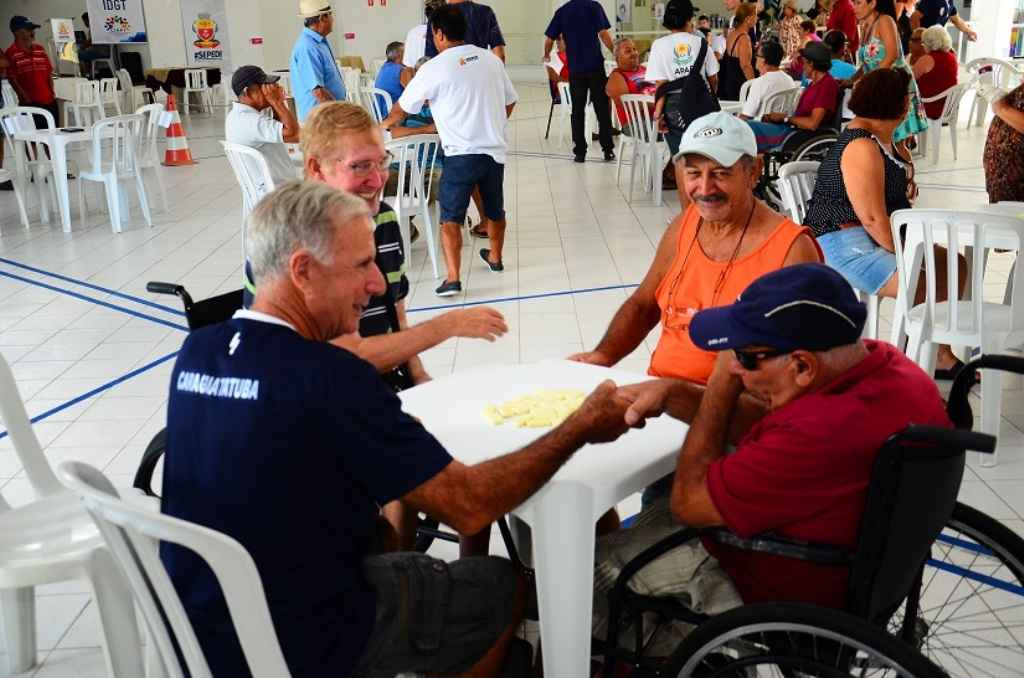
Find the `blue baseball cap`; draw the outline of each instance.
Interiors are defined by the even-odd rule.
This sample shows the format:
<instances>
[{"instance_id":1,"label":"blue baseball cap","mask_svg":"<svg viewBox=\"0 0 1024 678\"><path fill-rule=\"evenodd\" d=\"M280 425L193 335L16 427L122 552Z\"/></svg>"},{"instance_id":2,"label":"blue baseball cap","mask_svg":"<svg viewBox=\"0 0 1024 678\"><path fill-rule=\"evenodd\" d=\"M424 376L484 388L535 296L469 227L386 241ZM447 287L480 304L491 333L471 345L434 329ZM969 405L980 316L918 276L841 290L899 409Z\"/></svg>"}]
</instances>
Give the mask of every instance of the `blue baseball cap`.
<instances>
[{"instance_id":1,"label":"blue baseball cap","mask_svg":"<svg viewBox=\"0 0 1024 678\"><path fill-rule=\"evenodd\" d=\"M850 284L835 270L823 264L803 264L780 269L764 275L751 283L733 305L702 310L692 318L689 330L694 345L709 351L717 351L762 346L784 351L798 350L822 351L856 342L860 339L867 315L866 307L858 298Z\"/></svg>"},{"instance_id":2,"label":"blue baseball cap","mask_svg":"<svg viewBox=\"0 0 1024 678\"><path fill-rule=\"evenodd\" d=\"M18 30L25 29L34 30L41 27L26 16L16 15L10 19L9 26L10 30L12 33Z\"/></svg>"}]
</instances>

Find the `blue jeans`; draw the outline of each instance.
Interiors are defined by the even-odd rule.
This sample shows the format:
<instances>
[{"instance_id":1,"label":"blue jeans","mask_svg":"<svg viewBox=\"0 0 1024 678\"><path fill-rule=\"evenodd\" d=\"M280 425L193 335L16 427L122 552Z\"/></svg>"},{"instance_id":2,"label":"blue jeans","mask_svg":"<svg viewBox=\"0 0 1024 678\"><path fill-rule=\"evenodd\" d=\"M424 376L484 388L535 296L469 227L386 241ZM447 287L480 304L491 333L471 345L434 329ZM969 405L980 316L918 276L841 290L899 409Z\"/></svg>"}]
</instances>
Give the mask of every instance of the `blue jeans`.
<instances>
[{"instance_id":1,"label":"blue jeans","mask_svg":"<svg viewBox=\"0 0 1024 678\"><path fill-rule=\"evenodd\" d=\"M490 220L501 220L505 218L503 203L503 187L504 165L485 154L446 156L441 180L439 200L442 224L450 222L460 224L464 223L473 190L479 186L483 204L484 216Z\"/></svg>"}]
</instances>

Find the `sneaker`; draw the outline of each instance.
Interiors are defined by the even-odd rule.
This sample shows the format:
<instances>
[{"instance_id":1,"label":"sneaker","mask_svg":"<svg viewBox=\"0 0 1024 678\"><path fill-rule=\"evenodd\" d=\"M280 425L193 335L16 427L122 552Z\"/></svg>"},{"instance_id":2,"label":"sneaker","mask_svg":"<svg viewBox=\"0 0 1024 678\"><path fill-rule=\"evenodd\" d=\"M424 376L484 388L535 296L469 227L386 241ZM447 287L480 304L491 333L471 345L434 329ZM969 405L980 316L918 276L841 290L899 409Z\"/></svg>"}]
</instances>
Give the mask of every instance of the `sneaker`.
<instances>
[{"instance_id":1,"label":"sneaker","mask_svg":"<svg viewBox=\"0 0 1024 678\"><path fill-rule=\"evenodd\" d=\"M0 191L13 191L14 187L12 182L13 181L10 180L0 183Z\"/></svg>"},{"instance_id":2,"label":"sneaker","mask_svg":"<svg viewBox=\"0 0 1024 678\"><path fill-rule=\"evenodd\" d=\"M454 296L462 292L462 287L461 282L456 280L457 281L446 281L435 290L435 295L442 297L447 297Z\"/></svg>"},{"instance_id":3,"label":"sneaker","mask_svg":"<svg viewBox=\"0 0 1024 678\"><path fill-rule=\"evenodd\" d=\"M584 163L586 158L585 154L575 154L574 157L574 162L579 163Z\"/></svg>"},{"instance_id":4,"label":"sneaker","mask_svg":"<svg viewBox=\"0 0 1024 678\"><path fill-rule=\"evenodd\" d=\"M504 267L502 262L495 263L491 263L489 259L490 249L484 248L479 251L480 256L492 272L504 272Z\"/></svg>"},{"instance_id":5,"label":"sneaker","mask_svg":"<svg viewBox=\"0 0 1024 678\"><path fill-rule=\"evenodd\" d=\"M614 151L608 150L609 151L604 151L603 156L605 162L611 162L616 160L616 157Z\"/></svg>"}]
</instances>

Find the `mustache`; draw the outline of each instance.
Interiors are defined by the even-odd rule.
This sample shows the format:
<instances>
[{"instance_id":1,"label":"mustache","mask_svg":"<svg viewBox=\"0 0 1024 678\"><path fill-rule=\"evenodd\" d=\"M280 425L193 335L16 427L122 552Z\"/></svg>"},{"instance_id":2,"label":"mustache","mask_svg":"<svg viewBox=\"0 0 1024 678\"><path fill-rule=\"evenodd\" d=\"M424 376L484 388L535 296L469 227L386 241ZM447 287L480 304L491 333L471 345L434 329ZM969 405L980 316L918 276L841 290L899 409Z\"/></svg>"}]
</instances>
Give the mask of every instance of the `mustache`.
<instances>
[{"instance_id":1,"label":"mustache","mask_svg":"<svg viewBox=\"0 0 1024 678\"><path fill-rule=\"evenodd\" d=\"M727 200L727 195L723 193L715 193L711 194L694 194L691 198L695 201L723 201Z\"/></svg>"}]
</instances>

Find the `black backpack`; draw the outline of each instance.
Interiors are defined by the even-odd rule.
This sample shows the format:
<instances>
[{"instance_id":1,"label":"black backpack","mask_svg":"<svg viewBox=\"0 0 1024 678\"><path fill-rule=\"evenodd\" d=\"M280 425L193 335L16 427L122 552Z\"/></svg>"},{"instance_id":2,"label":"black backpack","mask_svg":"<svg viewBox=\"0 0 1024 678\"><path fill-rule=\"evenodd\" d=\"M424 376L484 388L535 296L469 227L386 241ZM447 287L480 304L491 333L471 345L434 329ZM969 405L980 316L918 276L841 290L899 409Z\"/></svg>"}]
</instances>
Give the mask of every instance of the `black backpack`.
<instances>
[{"instance_id":1,"label":"black backpack","mask_svg":"<svg viewBox=\"0 0 1024 678\"><path fill-rule=\"evenodd\" d=\"M708 49L708 40L702 40L697 60L687 75L660 86L656 93L656 100L665 97L664 114L667 125L670 131L681 134L693 121L710 113L721 110L717 99L703 76L703 69Z\"/></svg>"}]
</instances>

